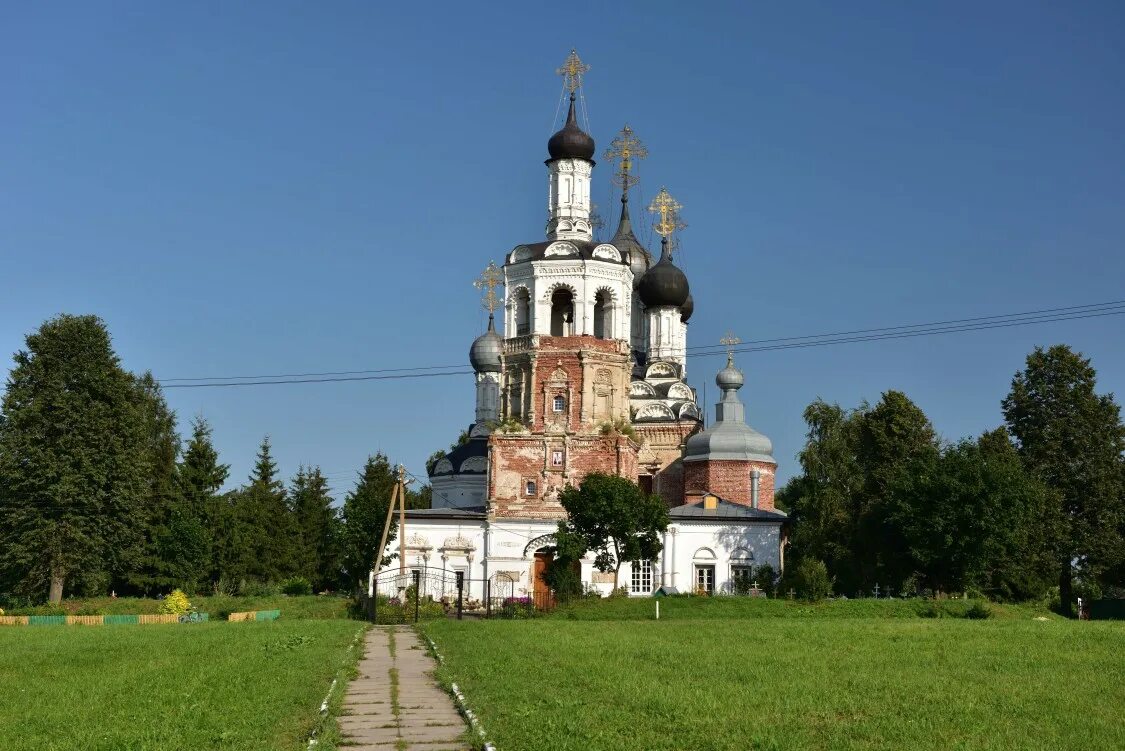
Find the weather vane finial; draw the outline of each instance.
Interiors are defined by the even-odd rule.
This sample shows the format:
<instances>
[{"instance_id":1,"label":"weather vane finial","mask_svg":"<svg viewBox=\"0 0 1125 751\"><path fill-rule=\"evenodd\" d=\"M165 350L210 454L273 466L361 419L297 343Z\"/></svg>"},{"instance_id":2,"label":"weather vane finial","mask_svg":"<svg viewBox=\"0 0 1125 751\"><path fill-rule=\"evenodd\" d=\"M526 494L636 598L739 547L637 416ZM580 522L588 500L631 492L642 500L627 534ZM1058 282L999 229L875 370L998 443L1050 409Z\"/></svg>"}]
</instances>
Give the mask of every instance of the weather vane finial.
<instances>
[{"instance_id":1,"label":"weather vane finial","mask_svg":"<svg viewBox=\"0 0 1125 751\"><path fill-rule=\"evenodd\" d=\"M684 229L687 225L681 219L679 213L682 207L663 186L648 208L649 211L659 215L654 227L655 231L663 237L668 238L676 231Z\"/></svg>"},{"instance_id":2,"label":"weather vane finial","mask_svg":"<svg viewBox=\"0 0 1125 751\"><path fill-rule=\"evenodd\" d=\"M499 305L499 301L494 289L503 284L503 275L493 261L490 262L479 278L473 283L476 288L484 291L482 298L482 305L489 313L491 317Z\"/></svg>"},{"instance_id":3,"label":"weather vane finial","mask_svg":"<svg viewBox=\"0 0 1125 751\"><path fill-rule=\"evenodd\" d=\"M647 157L649 151L636 136L630 126L627 123L605 151L604 158L619 161L619 166L613 177L614 183L622 187L625 192L639 180L631 171L634 159L643 159Z\"/></svg>"},{"instance_id":4,"label":"weather vane finial","mask_svg":"<svg viewBox=\"0 0 1125 751\"><path fill-rule=\"evenodd\" d=\"M586 72L590 70L590 66L584 64L579 57L575 49L572 49L563 65L557 69L557 74L564 77L565 85L572 94L582 85L582 77Z\"/></svg>"},{"instance_id":5,"label":"weather vane finial","mask_svg":"<svg viewBox=\"0 0 1125 751\"><path fill-rule=\"evenodd\" d=\"M726 347L728 358L728 366L733 365L733 359L734 347L741 343L741 339L731 332L728 331L726 335L720 340L720 344Z\"/></svg>"}]
</instances>

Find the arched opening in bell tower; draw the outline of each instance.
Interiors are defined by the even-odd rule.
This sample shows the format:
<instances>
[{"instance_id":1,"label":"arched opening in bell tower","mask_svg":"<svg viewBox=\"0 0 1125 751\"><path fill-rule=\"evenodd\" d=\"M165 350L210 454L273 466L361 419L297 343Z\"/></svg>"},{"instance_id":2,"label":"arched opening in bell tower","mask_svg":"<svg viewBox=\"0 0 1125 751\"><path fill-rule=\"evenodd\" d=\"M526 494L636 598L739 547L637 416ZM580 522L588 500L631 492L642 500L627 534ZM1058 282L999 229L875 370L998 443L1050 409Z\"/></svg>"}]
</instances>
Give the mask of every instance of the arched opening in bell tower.
<instances>
[{"instance_id":1,"label":"arched opening in bell tower","mask_svg":"<svg viewBox=\"0 0 1125 751\"><path fill-rule=\"evenodd\" d=\"M614 339L613 302L611 293L607 290L599 290L595 297L593 327L594 325L594 336L601 339Z\"/></svg>"},{"instance_id":2,"label":"arched opening in bell tower","mask_svg":"<svg viewBox=\"0 0 1125 751\"><path fill-rule=\"evenodd\" d=\"M531 334L530 301L530 294L526 287L522 287L515 292L515 314L516 336L525 336Z\"/></svg>"},{"instance_id":3,"label":"arched opening in bell tower","mask_svg":"<svg viewBox=\"0 0 1125 751\"><path fill-rule=\"evenodd\" d=\"M551 299L551 336L569 336L573 334L574 326L574 295L571 290L564 288L556 288L552 294Z\"/></svg>"}]
</instances>

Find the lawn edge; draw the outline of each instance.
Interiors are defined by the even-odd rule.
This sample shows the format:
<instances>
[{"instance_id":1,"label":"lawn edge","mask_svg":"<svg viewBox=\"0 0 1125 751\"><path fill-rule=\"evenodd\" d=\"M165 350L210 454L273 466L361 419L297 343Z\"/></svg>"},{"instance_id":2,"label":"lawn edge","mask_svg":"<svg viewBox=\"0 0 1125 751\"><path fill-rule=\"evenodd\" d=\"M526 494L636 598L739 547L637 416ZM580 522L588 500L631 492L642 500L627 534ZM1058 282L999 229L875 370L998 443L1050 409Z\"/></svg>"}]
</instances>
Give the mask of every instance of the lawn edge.
<instances>
[{"instance_id":1,"label":"lawn edge","mask_svg":"<svg viewBox=\"0 0 1125 751\"><path fill-rule=\"evenodd\" d=\"M342 708L347 686L358 674L357 666L363 652L362 645L366 634L371 626L365 623L360 625L351 643L346 650L342 663L334 675L327 692L319 708L318 717L308 735L307 748L335 749L340 738L336 721Z\"/></svg>"},{"instance_id":2,"label":"lawn edge","mask_svg":"<svg viewBox=\"0 0 1125 751\"><path fill-rule=\"evenodd\" d=\"M438 684L451 695L458 710L480 737L484 751L498 751L497 745L488 740L482 723L469 706L466 698L456 683L451 680L447 682L444 678L438 677ZM444 659L438 651L436 644L430 636L421 627L416 627L416 631L421 635L427 645L427 649L440 668L445 667Z\"/></svg>"}]
</instances>

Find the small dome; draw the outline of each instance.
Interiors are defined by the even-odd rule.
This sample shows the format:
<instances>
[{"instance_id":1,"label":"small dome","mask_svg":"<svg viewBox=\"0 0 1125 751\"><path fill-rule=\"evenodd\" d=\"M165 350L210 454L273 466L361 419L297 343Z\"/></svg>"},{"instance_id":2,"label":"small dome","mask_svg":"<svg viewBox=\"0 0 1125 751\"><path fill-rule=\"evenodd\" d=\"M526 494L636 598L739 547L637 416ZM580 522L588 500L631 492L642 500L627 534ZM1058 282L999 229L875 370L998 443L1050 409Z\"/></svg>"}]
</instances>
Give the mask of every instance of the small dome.
<instances>
[{"instance_id":1,"label":"small dome","mask_svg":"<svg viewBox=\"0 0 1125 751\"><path fill-rule=\"evenodd\" d=\"M500 372L501 366L502 338L495 332L493 318L490 314L488 329L485 333L475 339L470 349L469 356L470 363L476 372Z\"/></svg>"},{"instance_id":2,"label":"small dome","mask_svg":"<svg viewBox=\"0 0 1125 751\"><path fill-rule=\"evenodd\" d=\"M666 237L662 244L662 253L660 261L649 269L643 276L636 290L646 308L666 306L679 307L684 305L690 293L687 277L672 261Z\"/></svg>"},{"instance_id":3,"label":"small dome","mask_svg":"<svg viewBox=\"0 0 1125 751\"><path fill-rule=\"evenodd\" d=\"M596 149L594 139L578 126L575 113L575 96L572 92L566 123L563 128L550 137L548 144L548 150L551 160L575 158L591 161Z\"/></svg>"},{"instance_id":4,"label":"small dome","mask_svg":"<svg viewBox=\"0 0 1125 751\"><path fill-rule=\"evenodd\" d=\"M690 318L694 310L694 303L692 295L689 293L687 299L681 307L681 321L687 323Z\"/></svg>"},{"instance_id":5,"label":"small dome","mask_svg":"<svg viewBox=\"0 0 1125 751\"><path fill-rule=\"evenodd\" d=\"M716 383L719 388L724 391L729 389L738 390L744 385L744 373L733 365L732 357L728 356L728 362L726 366L716 374Z\"/></svg>"}]
</instances>

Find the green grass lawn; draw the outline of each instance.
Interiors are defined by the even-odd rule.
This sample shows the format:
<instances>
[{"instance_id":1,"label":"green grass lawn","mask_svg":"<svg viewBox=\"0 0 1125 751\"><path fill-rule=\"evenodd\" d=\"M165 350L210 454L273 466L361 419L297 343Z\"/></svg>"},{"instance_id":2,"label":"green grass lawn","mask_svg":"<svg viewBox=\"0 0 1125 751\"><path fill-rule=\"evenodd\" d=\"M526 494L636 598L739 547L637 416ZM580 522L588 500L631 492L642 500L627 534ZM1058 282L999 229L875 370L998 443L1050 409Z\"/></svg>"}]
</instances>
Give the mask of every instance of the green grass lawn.
<instances>
[{"instance_id":1,"label":"green grass lawn","mask_svg":"<svg viewBox=\"0 0 1125 751\"><path fill-rule=\"evenodd\" d=\"M994 619L1024 619L1040 616L1056 618L1046 607L989 603L971 600L951 599L937 601L921 599L831 599L813 603L797 600L725 596L717 597L676 596L660 598L582 598L560 606L546 617L569 620L635 620L654 619L656 603L660 603L661 620L704 620L742 618L914 618L922 617L959 618L979 602Z\"/></svg>"},{"instance_id":2,"label":"green grass lawn","mask_svg":"<svg viewBox=\"0 0 1125 751\"><path fill-rule=\"evenodd\" d=\"M446 660L441 679L457 681L500 750L523 749L634 751L785 749L1125 749L1125 624L1023 619L975 621L958 619L809 617L648 620L573 620L565 617L527 621L437 621L424 626Z\"/></svg>"},{"instance_id":3,"label":"green grass lawn","mask_svg":"<svg viewBox=\"0 0 1125 751\"><path fill-rule=\"evenodd\" d=\"M257 597L249 596L196 596L189 599L199 612L207 612L215 619L226 613L262 610L280 609L282 619L345 619L349 617L348 607L351 600L345 597L328 595L291 596L278 595ZM98 597L65 599L61 606L69 614L93 615L134 614L154 614L159 612L161 600L150 598L122 597L117 598ZM11 615L48 613L48 607L42 606L34 608L10 608L5 611Z\"/></svg>"},{"instance_id":4,"label":"green grass lawn","mask_svg":"<svg viewBox=\"0 0 1125 751\"><path fill-rule=\"evenodd\" d=\"M358 652L347 650L364 625L341 620L292 622L134 626L0 627L0 748L87 751L232 749L272 751L305 749L309 732L319 720L318 710L332 680Z\"/></svg>"}]
</instances>

